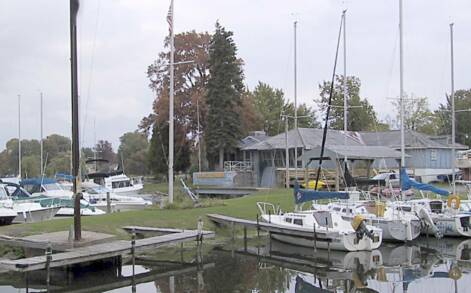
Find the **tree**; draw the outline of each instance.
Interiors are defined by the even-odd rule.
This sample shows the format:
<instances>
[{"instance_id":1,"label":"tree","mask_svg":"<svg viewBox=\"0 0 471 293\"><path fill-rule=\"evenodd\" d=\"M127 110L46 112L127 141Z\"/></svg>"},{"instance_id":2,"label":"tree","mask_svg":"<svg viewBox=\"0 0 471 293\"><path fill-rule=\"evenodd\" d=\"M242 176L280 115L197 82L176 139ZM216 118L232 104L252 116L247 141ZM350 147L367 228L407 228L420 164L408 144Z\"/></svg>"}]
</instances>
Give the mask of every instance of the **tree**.
<instances>
[{"instance_id":1,"label":"tree","mask_svg":"<svg viewBox=\"0 0 471 293\"><path fill-rule=\"evenodd\" d=\"M96 145L95 148L96 153L98 158L107 160L111 163L115 163L116 161L116 155L113 150L112 145L109 141L105 140L99 140Z\"/></svg>"},{"instance_id":2,"label":"tree","mask_svg":"<svg viewBox=\"0 0 471 293\"><path fill-rule=\"evenodd\" d=\"M436 124L436 120L434 115L429 109L427 97L415 97L407 98L407 96L403 99L404 105L404 128L407 129L412 130L431 135L436 135L438 131ZM397 111L397 119L396 117L397 124L396 128L400 128L400 102L401 101L397 100L392 102Z\"/></svg>"},{"instance_id":3,"label":"tree","mask_svg":"<svg viewBox=\"0 0 471 293\"><path fill-rule=\"evenodd\" d=\"M367 99L362 99L360 96L360 90L361 84L360 79L354 76L349 76L347 79L348 107L347 125L348 131L361 131L374 130L378 122L376 113ZM328 126L333 129L342 130L344 129L344 104L343 83L344 77L338 74L335 78L334 89ZM319 86L321 101L321 105L320 107L322 111L326 110L330 93L331 81L325 81Z\"/></svg>"},{"instance_id":4,"label":"tree","mask_svg":"<svg viewBox=\"0 0 471 293\"><path fill-rule=\"evenodd\" d=\"M215 32L211 39L209 54L209 69L210 75L207 86L207 90L206 101L208 108L207 122L205 132L208 159L214 164L219 158L219 169L223 168L224 153L233 151L237 146L242 136L241 122L241 118L237 110L242 104L242 94L244 90L243 79L242 61L237 58L237 48L232 38L233 33L228 31L217 22Z\"/></svg>"},{"instance_id":5,"label":"tree","mask_svg":"<svg viewBox=\"0 0 471 293\"><path fill-rule=\"evenodd\" d=\"M51 158L54 157L60 153L69 152L71 151L71 142L70 138L66 137L56 134L51 134L44 139L43 143L44 151L44 155L48 154L47 155Z\"/></svg>"},{"instance_id":6,"label":"tree","mask_svg":"<svg viewBox=\"0 0 471 293\"><path fill-rule=\"evenodd\" d=\"M263 123L263 129L268 136L273 136L285 130L283 126L280 127L280 122L281 116L287 108L287 105L285 100L283 91L280 89L274 89L269 85L265 83L259 81L253 92L255 109L260 115L261 122Z\"/></svg>"},{"instance_id":7,"label":"tree","mask_svg":"<svg viewBox=\"0 0 471 293\"><path fill-rule=\"evenodd\" d=\"M471 125L469 122L471 119L471 112L467 111L467 110L471 109L471 89L466 90L462 89L455 92L455 114L456 136L456 142L471 146ZM434 113L437 130L437 134L442 135L450 135L452 130L451 119L451 97L447 95L445 104L440 104L439 108Z\"/></svg>"},{"instance_id":8,"label":"tree","mask_svg":"<svg viewBox=\"0 0 471 293\"><path fill-rule=\"evenodd\" d=\"M118 149L118 157L122 159L124 164L123 169L125 169L127 173L137 175L143 175L147 174L147 155L149 144L147 138L144 134L137 132L127 132L120 137L120 145Z\"/></svg>"}]
</instances>

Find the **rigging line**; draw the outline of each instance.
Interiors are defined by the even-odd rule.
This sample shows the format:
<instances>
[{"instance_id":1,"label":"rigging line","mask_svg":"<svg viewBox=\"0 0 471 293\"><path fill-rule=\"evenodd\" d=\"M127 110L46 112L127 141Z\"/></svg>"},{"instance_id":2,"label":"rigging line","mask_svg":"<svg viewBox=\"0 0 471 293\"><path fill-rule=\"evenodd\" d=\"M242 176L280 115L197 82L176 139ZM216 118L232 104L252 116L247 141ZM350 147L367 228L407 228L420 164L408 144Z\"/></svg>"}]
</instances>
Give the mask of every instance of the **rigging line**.
<instances>
[{"instance_id":1,"label":"rigging line","mask_svg":"<svg viewBox=\"0 0 471 293\"><path fill-rule=\"evenodd\" d=\"M314 190L317 190L320 172L322 166L324 151L326 140L330 109L334 88L334 84L335 80L337 63L340 43L342 30L342 26L344 21L344 15L342 15L339 30L336 51L334 65L330 87L329 99L328 106L326 112L326 117L323 132L322 142L321 147L321 151L320 155L319 164L316 176L316 181Z\"/></svg>"},{"instance_id":2,"label":"rigging line","mask_svg":"<svg viewBox=\"0 0 471 293\"><path fill-rule=\"evenodd\" d=\"M82 137L85 141L85 133L86 125L88 118L88 111L89 103L91 92L91 86L93 78L95 54L96 46L96 42L98 30L100 16L101 6L101 1L99 0L97 2L96 0L97 6L97 10L95 24L94 35L92 43L92 48L91 52L90 65L89 75L87 87L86 99L84 113L84 120L82 126Z\"/></svg>"}]
</instances>

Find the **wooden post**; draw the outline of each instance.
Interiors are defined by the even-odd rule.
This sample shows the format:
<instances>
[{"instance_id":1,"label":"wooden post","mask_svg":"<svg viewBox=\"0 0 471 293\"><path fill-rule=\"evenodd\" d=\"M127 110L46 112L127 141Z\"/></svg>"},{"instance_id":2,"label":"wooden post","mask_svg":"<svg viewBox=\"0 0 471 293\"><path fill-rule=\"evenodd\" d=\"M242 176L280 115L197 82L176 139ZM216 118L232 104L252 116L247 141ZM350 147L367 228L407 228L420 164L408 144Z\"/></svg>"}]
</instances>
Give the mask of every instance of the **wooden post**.
<instances>
[{"instance_id":1,"label":"wooden post","mask_svg":"<svg viewBox=\"0 0 471 293\"><path fill-rule=\"evenodd\" d=\"M316 226L314 222L313 228L313 232L314 246L314 252L317 252L317 241Z\"/></svg>"},{"instance_id":2,"label":"wooden post","mask_svg":"<svg viewBox=\"0 0 471 293\"><path fill-rule=\"evenodd\" d=\"M106 192L107 206L107 212L108 214L111 213L111 205L110 192L108 192L110 191Z\"/></svg>"},{"instance_id":3,"label":"wooden post","mask_svg":"<svg viewBox=\"0 0 471 293\"><path fill-rule=\"evenodd\" d=\"M50 281L50 263L52 259L52 249L51 244L52 243L48 242L47 247L45 252L46 258L46 277L47 291L49 291Z\"/></svg>"},{"instance_id":4,"label":"wooden post","mask_svg":"<svg viewBox=\"0 0 471 293\"><path fill-rule=\"evenodd\" d=\"M244 249L245 253L247 250L247 228L248 227L244 226Z\"/></svg>"},{"instance_id":5,"label":"wooden post","mask_svg":"<svg viewBox=\"0 0 471 293\"><path fill-rule=\"evenodd\" d=\"M257 223L257 237L259 238L260 237L259 232L260 231L259 224L259 216L257 213L257 219L256 217Z\"/></svg>"}]
</instances>

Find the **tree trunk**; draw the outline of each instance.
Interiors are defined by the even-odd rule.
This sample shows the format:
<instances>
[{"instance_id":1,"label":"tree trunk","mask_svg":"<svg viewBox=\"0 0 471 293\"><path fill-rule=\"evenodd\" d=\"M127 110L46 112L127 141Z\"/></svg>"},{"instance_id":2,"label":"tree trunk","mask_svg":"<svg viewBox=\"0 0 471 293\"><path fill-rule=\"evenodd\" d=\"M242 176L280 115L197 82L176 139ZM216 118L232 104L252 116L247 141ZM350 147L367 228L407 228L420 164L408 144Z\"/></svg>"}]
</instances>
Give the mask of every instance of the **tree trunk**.
<instances>
[{"instance_id":1,"label":"tree trunk","mask_svg":"<svg viewBox=\"0 0 471 293\"><path fill-rule=\"evenodd\" d=\"M219 171L223 171L224 169L224 149L225 148L221 147L219 149Z\"/></svg>"}]
</instances>

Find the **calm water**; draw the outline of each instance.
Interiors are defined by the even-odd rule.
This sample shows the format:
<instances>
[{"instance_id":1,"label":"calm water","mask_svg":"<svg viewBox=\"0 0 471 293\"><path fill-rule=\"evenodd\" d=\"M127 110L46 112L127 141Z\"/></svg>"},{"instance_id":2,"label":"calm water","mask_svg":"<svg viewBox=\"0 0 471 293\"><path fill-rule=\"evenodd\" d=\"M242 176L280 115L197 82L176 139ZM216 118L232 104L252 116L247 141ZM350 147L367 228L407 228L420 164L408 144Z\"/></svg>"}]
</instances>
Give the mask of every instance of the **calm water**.
<instances>
[{"instance_id":1,"label":"calm water","mask_svg":"<svg viewBox=\"0 0 471 293\"><path fill-rule=\"evenodd\" d=\"M128 263L119 268L111 265L104 265L77 271L52 270L50 274L49 291L54 292L238 292L294 292L298 293L321 292L471 292L471 240L453 239L436 240L423 238L409 246L386 244L378 251L348 253L300 248L273 241L256 246L250 244L246 250L233 244L214 248L205 247L206 252L198 256L195 248L185 248L180 257L168 252L168 260L164 261L165 256L138 258L134 267ZM0 292L46 292L48 286L45 271L25 273L0 274ZM180 248L172 248L175 253Z\"/></svg>"}]
</instances>

